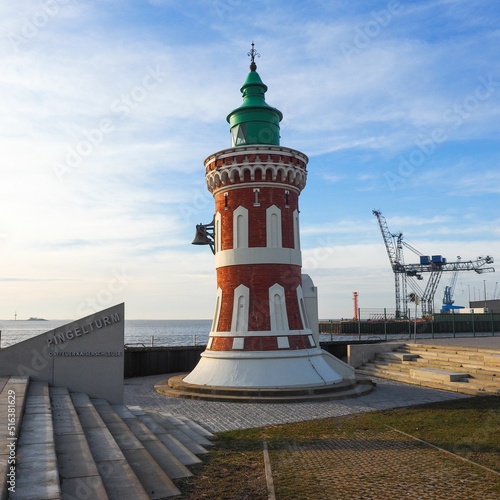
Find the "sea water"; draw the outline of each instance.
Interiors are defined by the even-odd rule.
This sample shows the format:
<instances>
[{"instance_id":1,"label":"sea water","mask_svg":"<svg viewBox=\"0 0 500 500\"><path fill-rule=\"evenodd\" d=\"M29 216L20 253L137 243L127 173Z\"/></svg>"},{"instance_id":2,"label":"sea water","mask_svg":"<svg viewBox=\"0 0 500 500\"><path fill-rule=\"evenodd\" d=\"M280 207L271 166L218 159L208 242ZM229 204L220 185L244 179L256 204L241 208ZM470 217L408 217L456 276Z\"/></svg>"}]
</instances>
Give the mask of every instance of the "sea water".
<instances>
[{"instance_id":1,"label":"sea water","mask_svg":"<svg viewBox=\"0 0 500 500\"><path fill-rule=\"evenodd\" d=\"M136 346L171 346L206 345L211 325L211 320L125 320L124 330L125 344ZM4 348L67 324L73 320L0 320L1 341L0 346Z\"/></svg>"},{"instance_id":2,"label":"sea water","mask_svg":"<svg viewBox=\"0 0 500 500\"><path fill-rule=\"evenodd\" d=\"M134 346L180 346L207 345L211 324L211 320L125 320L124 330L125 345ZM0 347L4 348L69 323L74 320L50 320L44 321L16 320L0 320ZM341 341L358 339L358 335L340 335L320 334L319 338L321 342L326 341ZM388 335L389 340L402 339L404 335ZM364 340L368 337L363 335ZM377 337L380 341L382 338Z\"/></svg>"}]
</instances>

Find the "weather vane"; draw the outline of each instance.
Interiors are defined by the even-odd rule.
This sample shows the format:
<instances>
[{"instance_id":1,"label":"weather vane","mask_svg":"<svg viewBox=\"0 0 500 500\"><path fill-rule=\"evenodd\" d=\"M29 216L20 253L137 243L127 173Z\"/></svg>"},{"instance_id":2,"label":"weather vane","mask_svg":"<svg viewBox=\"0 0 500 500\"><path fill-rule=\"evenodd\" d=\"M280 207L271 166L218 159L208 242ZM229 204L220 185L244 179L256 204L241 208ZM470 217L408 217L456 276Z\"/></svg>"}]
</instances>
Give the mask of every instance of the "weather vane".
<instances>
[{"instance_id":1,"label":"weather vane","mask_svg":"<svg viewBox=\"0 0 500 500\"><path fill-rule=\"evenodd\" d=\"M255 57L259 58L260 56L260 54L256 51L254 46L255 46L254 42L252 41L251 45L252 47L250 51L249 51L247 55L251 58L250 70L252 71L256 71L257 67L255 63Z\"/></svg>"}]
</instances>

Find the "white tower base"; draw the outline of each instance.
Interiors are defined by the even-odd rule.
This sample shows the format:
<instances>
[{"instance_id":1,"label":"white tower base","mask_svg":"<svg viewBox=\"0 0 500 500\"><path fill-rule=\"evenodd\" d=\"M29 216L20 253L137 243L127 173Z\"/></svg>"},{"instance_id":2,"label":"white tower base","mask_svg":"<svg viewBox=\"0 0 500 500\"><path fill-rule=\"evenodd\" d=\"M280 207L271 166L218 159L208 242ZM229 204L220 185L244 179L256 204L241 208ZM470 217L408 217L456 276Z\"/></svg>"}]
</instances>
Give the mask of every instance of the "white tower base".
<instances>
[{"instance_id":1,"label":"white tower base","mask_svg":"<svg viewBox=\"0 0 500 500\"><path fill-rule=\"evenodd\" d=\"M195 369L182 380L186 383L202 386L211 386L237 388L273 388L284 389L292 387L311 387L324 386L339 383L345 378L355 379L354 369L319 348L303 350L289 350L285 352L233 352L205 351Z\"/></svg>"}]
</instances>

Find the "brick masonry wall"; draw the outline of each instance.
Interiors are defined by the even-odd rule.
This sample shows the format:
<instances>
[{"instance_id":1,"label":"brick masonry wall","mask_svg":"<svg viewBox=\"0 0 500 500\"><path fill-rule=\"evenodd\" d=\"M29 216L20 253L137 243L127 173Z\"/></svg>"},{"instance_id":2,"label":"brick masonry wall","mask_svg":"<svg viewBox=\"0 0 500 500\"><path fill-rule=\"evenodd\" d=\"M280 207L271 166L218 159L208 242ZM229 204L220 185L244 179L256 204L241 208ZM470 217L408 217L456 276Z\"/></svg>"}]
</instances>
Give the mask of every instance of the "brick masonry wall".
<instances>
[{"instance_id":1,"label":"brick masonry wall","mask_svg":"<svg viewBox=\"0 0 500 500\"><path fill-rule=\"evenodd\" d=\"M244 351L266 351L277 350L281 351L286 350L308 349L312 347L309 340L308 336L304 335L288 335L289 348L278 348L278 338L275 336L249 336L244 339ZM210 350L215 351L229 351L233 350L233 337L214 337Z\"/></svg>"},{"instance_id":2,"label":"brick masonry wall","mask_svg":"<svg viewBox=\"0 0 500 500\"><path fill-rule=\"evenodd\" d=\"M274 205L281 210L282 248L294 248L294 213L298 208L298 198L305 181L306 162L293 151L285 149L279 152L268 152L261 150L248 151L242 150L224 157L227 152L221 152L206 160L205 164L209 188L214 194L216 211L221 217L220 233L221 250L233 250L233 212L241 206L248 210L248 244L250 248L267 248L266 210ZM271 327L269 300L269 289L275 284L281 285L284 289L289 330L298 330L303 329L296 292L297 287L301 282L301 267L285 264L249 264L221 267L217 269L217 284L222 290L222 299L217 332L231 331L234 291L239 285L244 285L250 290L248 312L248 331L270 331ZM213 339L222 351L228 347L223 339ZM259 189L257 205L256 202L255 187ZM262 185L264 183L276 182L276 186ZM305 348L298 344L292 348ZM298 168L302 173L296 178ZM262 339L254 342L266 342ZM298 338L293 342L301 342Z\"/></svg>"},{"instance_id":3,"label":"brick masonry wall","mask_svg":"<svg viewBox=\"0 0 500 500\"><path fill-rule=\"evenodd\" d=\"M301 266L278 264L261 264L259 265L241 265L222 267L217 269L217 285L223 290L221 310L216 331L222 332L231 330L231 324L233 309L234 289L241 284L245 285L250 291L249 318L248 331L266 331L271 330L269 304L269 288L277 283L284 287L289 327L292 331L303 329L296 292L297 286L301 284Z\"/></svg>"},{"instance_id":4,"label":"brick masonry wall","mask_svg":"<svg viewBox=\"0 0 500 500\"><path fill-rule=\"evenodd\" d=\"M281 210L282 236L282 248L294 248L294 211L298 209L298 193L289 189L287 206L286 201L287 196L283 187L261 187L259 194L259 206L254 206L255 197L254 186L243 184L241 188L218 192L215 198L215 211L221 214L221 237L222 250L228 250L233 248L233 213L240 205L248 210L249 226L249 247L266 247L266 210L274 204ZM228 196L226 206L226 191Z\"/></svg>"}]
</instances>

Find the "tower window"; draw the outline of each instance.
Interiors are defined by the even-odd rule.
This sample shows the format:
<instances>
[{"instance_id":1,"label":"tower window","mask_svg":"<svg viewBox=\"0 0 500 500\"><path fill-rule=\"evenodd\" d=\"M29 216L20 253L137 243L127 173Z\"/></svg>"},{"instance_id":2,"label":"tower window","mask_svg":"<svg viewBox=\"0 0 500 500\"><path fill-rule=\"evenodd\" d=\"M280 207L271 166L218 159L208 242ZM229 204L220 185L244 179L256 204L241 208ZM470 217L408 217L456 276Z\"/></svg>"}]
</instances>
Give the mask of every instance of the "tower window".
<instances>
[{"instance_id":1,"label":"tower window","mask_svg":"<svg viewBox=\"0 0 500 500\"><path fill-rule=\"evenodd\" d=\"M267 247L272 248L282 248L282 233L281 216L281 212L279 208L274 205L266 209L266 233Z\"/></svg>"},{"instance_id":2,"label":"tower window","mask_svg":"<svg viewBox=\"0 0 500 500\"><path fill-rule=\"evenodd\" d=\"M216 305L214 314L211 328L211 332L215 332L217 331L220 314L222 301L222 289L219 287L217 291Z\"/></svg>"},{"instance_id":3,"label":"tower window","mask_svg":"<svg viewBox=\"0 0 500 500\"><path fill-rule=\"evenodd\" d=\"M299 225L299 214L297 210L295 210L293 214L293 218L294 226L293 224L294 232L294 247L296 250L300 250L300 246Z\"/></svg>"},{"instance_id":4,"label":"tower window","mask_svg":"<svg viewBox=\"0 0 500 500\"><path fill-rule=\"evenodd\" d=\"M233 312L231 326L231 331L236 332L244 332L248 331L248 314L249 292L249 288L243 285L239 285L239 286L235 288L234 293Z\"/></svg>"},{"instance_id":5,"label":"tower window","mask_svg":"<svg viewBox=\"0 0 500 500\"><path fill-rule=\"evenodd\" d=\"M244 123L239 125L238 125L232 129L232 145L235 146L246 144L246 124Z\"/></svg>"},{"instance_id":6,"label":"tower window","mask_svg":"<svg viewBox=\"0 0 500 500\"><path fill-rule=\"evenodd\" d=\"M233 248L248 248L248 210L241 206L234 211L233 218Z\"/></svg>"},{"instance_id":7,"label":"tower window","mask_svg":"<svg viewBox=\"0 0 500 500\"><path fill-rule=\"evenodd\" d=\"M270 310L271 330L275 332L285 332L289 330L285 296L284 289L282 286L276 283L269 290L269 302Z\"/></svg>"}]
</instances>

